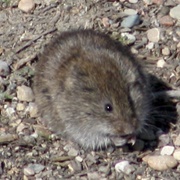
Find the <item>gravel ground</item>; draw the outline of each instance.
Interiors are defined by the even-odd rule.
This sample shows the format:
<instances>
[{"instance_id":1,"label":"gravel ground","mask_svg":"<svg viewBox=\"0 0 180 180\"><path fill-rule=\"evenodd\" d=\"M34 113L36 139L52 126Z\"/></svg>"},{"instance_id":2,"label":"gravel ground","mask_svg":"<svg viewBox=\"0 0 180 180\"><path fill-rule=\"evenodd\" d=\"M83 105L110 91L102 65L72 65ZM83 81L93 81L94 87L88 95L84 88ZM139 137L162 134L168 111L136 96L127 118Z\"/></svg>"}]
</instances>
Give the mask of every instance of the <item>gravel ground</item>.
<instances>
[{"instance_id":1,"label":"gravel ground","mask_svg":"<svg viewBox=\"0 0 180 180\"><path fill-rule=\"evenodd\" d=\"M31 86L33 81L34 69L35 65L38 60L37 56L45 44L47 44L56 34L65 30L81 28L92 28L107 34L127 45L152 75L152 83L154 87L154 91L167 90L171 88L178 89L180 85L180 11L180 0L121 0L117 1L111 0L75 0L30 0L27 4L25 0L0 0L0 7L0 109L1 113L0 118L0 179L21 179L28 180L35 179L39 180L43 179L99 179L106 180L110 179L141 180L178 180L180 177L180 124L179 119L180 107L180 103L178 99L171 100L160 98L154 101L154 107L158 109L158 113L154 114L153 126L147 127L146 132L139 136L135 145L133 146L128 145L118 149L109 148L108 150L96 152L92 151L85 151L74 144L53 134L40 124L34 97ZM161 80L166 83L162 84Z\"/></svg>"}]
</instances>

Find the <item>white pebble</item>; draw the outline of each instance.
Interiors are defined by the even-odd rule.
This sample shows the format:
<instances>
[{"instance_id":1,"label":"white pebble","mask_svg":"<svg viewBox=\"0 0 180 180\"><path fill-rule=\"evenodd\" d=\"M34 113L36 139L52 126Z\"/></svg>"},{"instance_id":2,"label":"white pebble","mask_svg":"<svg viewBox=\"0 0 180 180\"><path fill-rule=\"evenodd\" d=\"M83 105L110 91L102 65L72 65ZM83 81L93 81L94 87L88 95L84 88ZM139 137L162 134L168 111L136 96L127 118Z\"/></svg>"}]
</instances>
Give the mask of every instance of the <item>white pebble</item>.
<instances>
[{"instance_id":1,"label":"white pebble","mask_svg":"<svg viewBox=\"0 0 180 180\"><path fill-rule=\"evenodd\" d=\"M179 134L174 141L174 145L176 146L180 146L180 134Z\"/></svg>"},{"instance_id":2,"label":"white pebble","mask_svg":"<svg viewBox=\"0 0 180 180\"><path fill-rule=\"evenodd\" d=\"M171 17L176 19L179 20L180 20L180 4L174 7L170 10L170 15Z\"/></svg>"},{"instance_id":3,"label":"white pebble","mask_svg":"<svg viewBox=\"0 0 180 180\"><path fill-rule=\"evenodd\" d=\"M20 0L18 6L19 9L27 13L29 12L35 8L35 4L33 0Z\"/></svg>"},{"instance_id":4,"label":"white pebble","mask_svg":"<svg viewBox=\"0 0 180 180\"><path fill-rule=\"evenodd\" d=\"M153 29L149 29L147 32L147 36L149 40L149 41L154 42L158 42L160 38L160 29L156 28L151 28Z\"/></svg>"},{"instance_id":5,"label":"white pebble","mask_svg":"<svg viewBox=\"0 0 180 180\"><path fill-rule=\"evenodd\" d=\"M172 155L174 151L175 148L172 146L164 146L162 149L160 154L163 155Z\"/></svg>"},{"instance_id":6,"label":"white pebble","mask_svg":"<svg viewBox=\"0 0 180 180\"><path fill-rule=\"evenodd\" d=\"M165 59L161 59L157 61L157 67L162 68L163 68L166 63L164 60Z\"/></svg>"},{"instance_id":7,"label":"white pebble","mask_svg":"<svg viewBox=\"0 0 180 180\"><path fill-rule=\"evenodd\" d=\"M34 96L31 88L24 85L20 86L18 86L17 89L17 98L21 101L25 101L29 102L34 100Z\"/></svg>"},{"instance_id":8,"label":"white pebble","mask_svg":"<svg viewBox=\"0 0 180 180\"><path fill-rule=\"evenodd\" d=\"M38 116L38 109L37 105L33 102L30 102L28 107L27 110L29 113L31 118L39 117Z\"/></svg>"},{"instance_id":9,"label":"white pebble","mask_svg":"<svg viewBox=\"0 0 180 180\"><path fill-rule=\"evenodd\" d=\"M122 161L118 163L115 165L115 170L118 172L122 172L128 175L134 171L135 171L135 168L131 165L130 165L128 161Z\"/></svg>"}]
</instances>

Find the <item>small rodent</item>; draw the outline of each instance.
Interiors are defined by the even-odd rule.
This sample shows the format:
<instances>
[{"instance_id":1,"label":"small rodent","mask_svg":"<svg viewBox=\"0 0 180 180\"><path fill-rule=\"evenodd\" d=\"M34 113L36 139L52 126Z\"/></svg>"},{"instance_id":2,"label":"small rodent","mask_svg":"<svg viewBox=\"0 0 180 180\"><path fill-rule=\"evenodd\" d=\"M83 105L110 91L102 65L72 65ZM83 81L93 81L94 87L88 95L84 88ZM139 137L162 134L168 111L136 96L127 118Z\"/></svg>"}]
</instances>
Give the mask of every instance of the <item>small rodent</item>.
<instances>
[{"instance_id":1,"label":"small rodent","mask_svg":"<svg viewBox=\"0 0 180 180\"><path fill-rule=\"evenodd\" d=\"M37 104L44 123L49 129L58 134L64 135L77 143L85 149L98 149L105 148L111 145L121 146L131 139L137 132L142 130L150 110L149 95L149 84L146 75L137 61L126 48L118 42L112 39L107 35L90 30L73 30L75 31L65 32L60 35L51 43L45 47L43 52L40 54L36 69L36 74L34 80L34 91Z\"/></svg>"}]
</instances>

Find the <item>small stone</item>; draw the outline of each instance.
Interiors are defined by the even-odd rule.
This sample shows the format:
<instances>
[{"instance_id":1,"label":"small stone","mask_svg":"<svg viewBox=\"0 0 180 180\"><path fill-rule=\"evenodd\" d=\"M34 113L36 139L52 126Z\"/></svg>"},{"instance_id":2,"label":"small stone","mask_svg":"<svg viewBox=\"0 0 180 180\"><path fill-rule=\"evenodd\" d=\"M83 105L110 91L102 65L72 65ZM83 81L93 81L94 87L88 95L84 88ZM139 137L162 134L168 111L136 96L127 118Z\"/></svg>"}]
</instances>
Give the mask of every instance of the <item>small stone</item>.
<instances>
[{"instance_id":1,"label":"small stone","mask_svg":"<svg viewBox=\"0 0 180 180\"><path fill-rule=\"evenodd\" d=\"M172 146L164 146L162 149L160 154L163 155L172 155L174 151L175 148Z\"/></svg>"},{"instance_id":2,"label":"small stone","mask_svg":"<svg viewBox=\"0 0 180 180\"><path fill-rule=\"evenodd\" d=\"M12 117L13 115L14 113L15 115L15 109L12 107L8 107L6 110L7 115L8 117Z\"/></svg>"},{"instance_id":3,"label":"small stone","mask_svg":"<svg viewBox=\"0 0 180 180\"><path fill-rule=\"evenodd\" d=\"M73 156L74 157L78 155L78 151L76 149L72 148L71 148L68 153L69 156Z\"/></svg>"},{"instance_id":4,"label":"small stone","mask_svg":"<svg viewBox=\"0 0 180 180\"><path fill-rule=\"evenodd\" d=\"M1 61L0 59L0 76L6 76L10 73L10 69L8 64L4 61Z\"/></svg>"},{"instance_id":5,"label":"small stone","mask_svg":"<svg viewBox=\"0 0 180 180\"><path fill-rule=\"evenodd\" d=\"M19 111L23 111L25 109L25 105L22 103L18 103L16 107L16 110Z\"/></svg>"},{"instance_id":6,"label":"small stone","mask_svg":"<svg viewBox=\"0 0 180 180\"><path fill-rule=\"evenodd\" d=\"M17 89L17 98L21 101L25 101L29 102L34 100L34 96L31 88L24 85L20 86L18 86Z\"/></svg>"},{"instance_id":7,"label":"small stone","mask_svg":"<svg viewBox=\"0 0 180 180\"><path fill-rule=\"evenodd\" d=\"M180 4L174 7L170 10L170 15L171 17L176 19L179 20L180 20Z\"/></svg>"},{"instance_id":8,"label":"small stone","mask_svg":"<svg viewBox=\"0 0 180 180\"><path fill-rule=\"evenodd\" d=\"M42 126L38 125L33 125L33 127L35 131L35 132L38 136L43 137L48 139L52 133L46 128Z\"/></svg>"},{"instance_id":9,"label":"small stone","mask_svg":"<svg viewBox=\"0 0 180 180\"><path fill-rule=\"evenodd\" d=\"M174 145L176 146L180 146L180 134L179 134L174 141Z\"/></svg>"},{"instance_id":10,"label":"small stone","mask_svg":"<svg viewBox=\"0 0 180 180\"><path fill-rule=\"evenodd\" d=\"M158 5L162 5L164 1L165 0L152 0L153 3Z\"/></svg>"},{"instance_id":11,"label":"small stone","mask_svg":"<svg viewBox=\"0 0 180 180\"><path fill-rule=\"evenodd\" d=\"M134 4L138 2L138 0L129 0L130 3Z\"/></svg>"},{"instance_id":12,"label":"small stone","mask_svg":"<svg viewBox=\"0 0 180 180\"><path fill-rule=\"evenodd\" d=\"M23 130L28 128L28 126L26 124L22 123L21 123L17 126L16 131L19 135L20 134L24 131Z\"/></svg>"},{"instance_id":13,"label":"small stone","mask_svg":"<svg viewBox=\"0 0 180 180\"><path fill-rule=\"evenodd\" d=\"M34 170L28 167L25 167L23 172L24 172L25 175L28 176L34 175L36 173L33 171Z\"/></svg>"},{"instance_id":14,"label":"small stone","mask_svg":"<svg viewBox=\"0 0 180 180\"><path fill-rule=\"evenodd\" d=\"M130 165L128 161L122 161L118 163L115 165L115 170L118 172L122 172L128 175L135 171L135 168L131 165Z\"/></svg>"},{"instance_id":15,"label":"small stone","mask_svg":"<svg viewBox=\"0 0 180 180\"><path fill-rule=\"evenodd\" d=\"M166 56L170 55L170 51L168 47L166 47L162 49L162 54Z\"/></svg>"},{"instance_id":16,"label":"small stone","mask_svg":"<svg viewBox=\"0 0 180 180\"><path fill-rule=\"evenodd\" d=\"M179 148L175 150L173 154L173 156L176 160L180 161L180 148Z\"/></svg>"},{"instance_id":17,"label":"small stone","mask_svg":"<svg viewBox=\"0 0 180 180\"><path fill-rule=\"evenodd\" d=\"M27 13L32 11L35 7L35 5L34 0L20 0L18 6L18 8L24 12L26 12Z\"/></svg>"},{"instance_id":18,"label":"small stone","mask_svg":"<svg viewBox=\"0 0 180 180\"><path fill-rule=\"evenodd\" d=\"M96 172L90 172L88 173L87 174L88 180L95 180L100 179L100 175Z\"/></svg>"},{"instance_id":19,"label":"small stone","mask_svg":"<svg viewBox=\"0 0 180 180\"><path fill-rule=\"evenodd\" d=\"M159 68L163 68L166 63L164 60L165 59L161 59L157 61L157 67Z\"/></svg>"},{"instance_id":20,"label":"small stone","mask_svg":"<svg viewBox=\"0 0 180 180\"><path fill-rule=\"evenodd\" d=\"M127 43L128 45L134 43L136 39L134 35L127 33L121 33L121 36L125 38L126 45Z\"/></svg>"},{"instance_id":21,"label":"small stone","mask_svg":"<svg viewBox=\"0 0 180 180\"><path fill-rule=\"evenodd\" d=\"M13 134L3 134L5 135L0 135L0 144L8 143L17 139L18 139L18 136Z\"/></svg>"},{"instance_id":22,"label":"small stone","mask_svg":"<svg viewBox=\"0 0 180 180\"><path fill-rule=\"evenodd\" d=\"M134 26L139 24L140 23L140 19L139 15L135 14L137 15L131 15L125 18L124 19L121 23L121 26L126 28L130 28Z\"/></svg>"},{"instance_id":23,"label":"small stone","mask_svg":"<svg viewBox=\"0 0 180 180\"><path fill-rule=\"evenodd\" d=\"M148 163L148 164L151 168L156 170L161 171L176 167L178 163L178 162L174 157L167 155L159 156L161 155L155 155L153 156L147 156L143 157L143 161L147 163Z\"/></svg>"},{"instance_id":24,"label":"small stone","mask_svg":"<svg viewBox=\"0 0 180 180\"><path fill-rule=\"evenodd\" d=\"M132 15L136 15L137 13L137 11L133 9L125 9L124 12L124 14L129 16Z\"/></svg>"},{"instance_id":25,"label":"small stone","mask_svg":"<svg viewBox=\"0 0 180 180\"><path fill-rule=\"evenodd\" d=\"M40 164L29 164L28 166L24 168L24 174L27 175L32 175L40 173L43 169L44 171L45 166L44 166Z\"/></svg>"},{"instance_id":26,"label":"small stone","mask_svg":"<svg viewBox=\"0 0 180 180\"><path fill-rule=\"evenodd\" d=\"M84 161L83 160L83 158L79 156L76 156L75 159L80 162Z\"/></svg>"},{"instance_id":27,"label":"small stone","mask_svg":"<svg viewBox=\"0 0 180 180\"><path fill-rule=\"evenodd\" d=\"M143 0L145 4L150 5L152 4L152 0Z\"/></svg>"},{"instance_id":28,"label":"small stone","mask_svg":"<svg viewBox=\"0 0 180 180\"><path fill-rule=\"evenodd\" d=\"M34 102L30 102L27 110L29 113L31 118L39 117L38 116L38 107L37 106Z\"/></svg>"},{"instance_id":29,"label":"small stone","mask_svg":"<svg viewBox=\"0 0 180 180\"><path fill-rule=\"evenodd\" d=\"M173 20L169 15L165 15L167 16L164 16L159 19L159 23L162 25L169 26L173 26L174 24Z\"/></svg>"},{"instance_id":30,"label":"small stone","mask_svg":"<svg viewBox=\"0 0 180 180\"><path fill-rule=\"evenodd\" d=\"M108 27L110 26L110 22L109 18L105 17L103 19L102 17L102 22L103 26L107 28Z\"/></svg>"},{"instance_id":31,"label":"small stone","mask_svg":"<svg viewBox=\"0 0 180 180\"><path fill-rule=\"evenodd\" d=\"M149 40L149 41L154 42L158 42L160 38L160 30L157 28L151 28L153 29L149 29L147 32L147 36Z\"/></svg>"},{"instance_id":32,"label":"small stone","mask_svg":"<svg viewBox=\"0 0 180 180\"><path fill-rule=\"evenodd\" d=\"M152 49L154 48L154 43L153 42L149 42L146 46L146 48L151 50Z\"/></svg>"}]
</instances>

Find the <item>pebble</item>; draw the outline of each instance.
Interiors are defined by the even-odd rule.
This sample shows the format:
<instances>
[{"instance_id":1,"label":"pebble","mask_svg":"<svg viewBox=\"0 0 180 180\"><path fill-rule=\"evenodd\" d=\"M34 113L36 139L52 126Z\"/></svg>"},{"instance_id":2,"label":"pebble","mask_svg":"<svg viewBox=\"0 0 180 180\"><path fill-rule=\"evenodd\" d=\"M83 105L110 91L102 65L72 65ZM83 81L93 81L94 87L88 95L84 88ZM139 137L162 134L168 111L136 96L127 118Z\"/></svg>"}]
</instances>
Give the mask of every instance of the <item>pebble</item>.
<instances>
[{"instance_id":1,"label":"pebble","mask_svg":"<svg viewBox=\"0 0 180 180\"><path fill-rule=\"evenodd\" d=\"M9 75L10 71L9 65L4 61L1 61L0 59L0 76L5 76Z\"/></svg>"},{"instance_id":2,"label":"pebble","mask_svg":"<svg viewBox=\"0 0 180 180\"><path fill-rule=\"evenodd\" d=\"M180 20L180 4L174 7L170 10L170 15L171 17L176 19L179 20Z\"/></svg>"},{"instance_id":3,"label":"pebble","mask_svg":"<svg viewBox=\"0 0 180 180\"><path fill-rule=\"evenodd\" d=\"M150 5L152 4L152 0L143 0L145 4Z\"/></svg>"},{"instance_id":4,"label":"pebble","mask_svg":"<svg viewBox=\"0 0 180 180\"><path fill-rule=\"evenodd\" d=\"M173 156L176 160L180 161L180 148L178 148L174 151Z\"/></svg>"},{"instance_id":5,"label":"pebble","mask_svg":"<svg viewBox=\"0 0 180 180\"><path fill-rule=\"evenodd\" d=\"M161 59L157 61L157 67L159 68L163 68L166 63L164 60L165 59Z\"/></svg>"},{"instance_id":6,"label":"pebble","mask_svg":"<svg viewBox=\"0 0 180 180\"><path fill-rule=\"evenodd\" d=\"M165 0L152 0L153 3L158 5L162 5L164 1Z\"/></svg>"},{"instance_id":7,"label":"pebble","mask_svg":"<svg viewBox=\"0 0 180 180\"><path fill-rule=\"evenodd\" d=\"M122 161L118 163L115 165L115 170L118 172L122 172L128 175L135 171L135 169L131 164L130 166L129 161Z\"/></svg>"},{"instance_id":8,"label":"pebble","mask_svg":"<svg viewBox=\"0 0 180 180\"><path fill-rule=\"evenodd\" d=\"M162 54L166 56L170 55L170 51L168 47L164 47L162 50Z\"/></svg>"},{"instance_id":9,"label":"pebble","mask_svg":"<svg viewBox=\"0 0 180 180\"><path fill-rule=\"evenodd\" d=\"M170 139L170 138L168 134L161 134L158 138L159 143L158 144L159 147L163 147L167 145L168 143L169 145Z\"/></svg>"},{"instance_id":10,"label":"pebble","mask_svg":"<svg viewBox=\"0 0 180 180\"><path fill-rule=\"evenodd\" d=\"M24 174L28 176L33 175L39 173L43 170L44 170L45 166L44 166L40 164L29 164L28 166L24 168Z\"/></svg>"},{"instance_id":11,"label":"pebble","mask_svg":"<svg viewBox=\"0 0 180 180\"><path fill-rule=\"evenodd\" d=\"M153 42L149 42L146 46L146 48L150 50L154 48L154 43Z\"/></svg>"},{"instance_id":12,"label":"pebble","mask_svg":"<svg viewBox=\"0 0 180 180\"><path fill-rule=\"evenodd\" d=\"M176 146L180 146L180 134L179 134L174 141L174 145Z\"/></svg>"},{"instance_id":13,"label":"pebble","mask_svg":"<svg viewBox=\"0 0 180 180\"><path fill-rule=\"evenodd\" d=\"M134 35L127 33L121 33L121 36L125 38L125 41L127 45L132 44L134 43L136 39Z\"/></svg>"},{"instance_id":14,"label":"pebble","mask_svg":"<svg viewBox=\"0 0 180 180\"><path fill-rule=\"evenodd\" d=\"M84 159L80 156L76 156L75 158L78 162L82 162L83 160Z\"/></svg>"},{"instance_id":15,"label":"pebble","mask_svg":"<svg viewBox=\"0 0 180 180\"><path fill-rule=\"evenodd\" d=\"M134 4L138 2L138 0L129 0L129 2Z\"/></svg>"},{"instance_id":16,"label":"pebble","mask_svg":"<svg viewBox=\"0 0 180 180\"><path fill-rule=\"evenodd\" d=\"M160 30L157 28L151 28L153 29L149 29L147 32L147 38L150 40L148 41L154 42L158 42L160 38Z\"/></svg>"},{"instance_id":17,"label":"pebble","mask_svg":"<svg viewBox=\"0 0 180 180\"><path fill-rule=\"evenodd\" d=\"M0 144L2 144L13 141L19 138L17 137L19 136L12 134L3 134L5 135L0 135Z\"/></svg>"},{"instance_id":18,"label":"pebble","mask_svg":"<svg viewBox=\"0 0 180 180\"><path fill-rule=\"evenodd\" d=\"M108 27L110 26L110 22L109 18L105 17L103 19L102 17L102 22L103 26L107 28Z\"/></svg>"},{"instance_id":19,"label":"pebble","mask_svg":"<svg viewBox=\"0 0 180 180\"><path fill-rule=\"evenodd\" d=\"M69 157L70 156L73 156L74 157L78 155L78 150L77 150L73 148L71 148L68 152Z\"/></svg>"},{"instance_id":20,"label":"pebble","mask_svg":"<svg viewBox=\"0 0 180 180\"><path fill-rule=\"evenodd\" d=\"M27 110L29 113L31 118L39 117L38 116L38 108L36 104L37 103L31 102L30 102L28 107Z\"/></svg>"},{"instance_id":21,"label":"pebble","mask_svg":"<svg viewBox=\"0 0 180 180\"><path fill-rule=\"evenodd\" d=\"M19 111L23 111L25 109L25 105L22 103L18 103L16 107L16 110Z\"/></svg>"},{"instance_id":22,"label":"pebble","mask_svg":"<svg viewBox=\"0 0 180 180\"><path fill-rule=\"evenodd\" d=\"M47 129L40 125L33 125L33 127L35 131L36 136L38 136L43 137L48 139L52 133Z\"/></svg>"},{"instance_id":23,"label":"pebble","mask_svg":"<svg viewBox=\"0 0 180 180\"><path fill-rule=\"evenodd\" d=\"M132 15L136 15L137 13L137 11L133 9L125 9L124 12L124 14L129 16Z\"/></svg>"},{"instance_id":24,"label":"pebble","mask_svg":"<svg viewBox=\"0 0 180 180\"><path fill-rule=\"evenodd\" d=\"M24 12L28 13L32 11L35 7L35 5L34 0L20 0L18 6L18 8Z\"/></svg>"},{"instance_id":25,"label":"pebble","mask_svg":"<svg viewBox=\"0 0 180 180\"><path fill-rule=\"evenodd\" d=\"M135 14L137 15L131 15L125 18L124 19L121 23L121 26L126 28L130 28L134 26L139 24L140 23L140 19L139 15Z\"/></svg>"},{"instance_id":26,"label":"pebble","mask_svg":"<svg viewBox=\"0 0 180 180\"><path fill-rule=\"evenodd\" d=\"M14 115L16 111L15 110L13 107L8 107L7 109L6 107L6 112L8 117L12 117L13 115L13 113Z\"/></svg>"},{"instance_id":27,"label":"pebble","mask_svg":"<svg viewBox=\"0 0 180 180\"><path fill-rule=\"evenodd\" d=\"M29 102L34 100L34 96L31 88L24 85L20 86L18 86L17 89L17 98L21 101L25 101Z\"/></svg>"},{"instance_id":28,"label":"pebble","mask_svg":"<svg viewBox=\"0 0 180 180\"><path fill-rule=\"evenodd\" d=\"M169 26L173 26L174 24L173 20L169 15L165 15L167 16L164 16L159 19L159 23L162 25Z\"/></svg>"},{"instance_id":29,"label":"pebble","mask_svg":"<svg viewBox=\"0 0 180 180\"><path fill-rule=\"evenodd\" d=\"M174 151L175 148L172 146L164 146L162 149L160 154L163 155L172 155Z\"/></svg>"},{"instance_id":30,"label":"pebble","mask_svg":"<svg viewBox=\"0 0 180 180\"><path fill-rule=\"evenodd\" d=\"M153 156L147 156L143 157L143 161L147 163L148 163L148 164L152 169L156 170L161 171L176 167L178 163L178 161L172 156L166 155L160 156L162 155L155 155Z\"/></svg>"},{"instance_id":31,"label":"pebble","mask_svg":"<svg viewBox=\"0 0 180 180\"><path fill-rule=\"evenodd\" d=\"M95 180L100 179L100 175L96 172L90 172L88 173L87 174L88 180Z\"/></svg>"}]
</instances>

